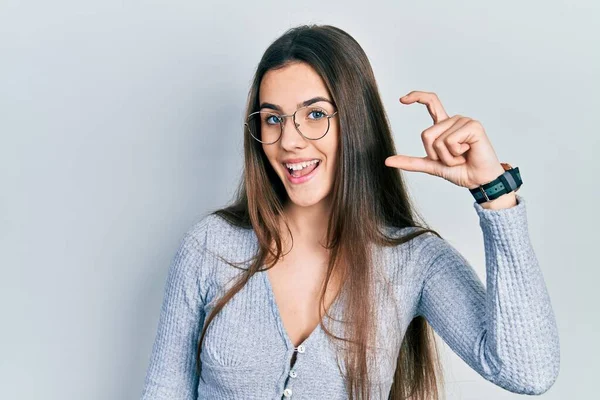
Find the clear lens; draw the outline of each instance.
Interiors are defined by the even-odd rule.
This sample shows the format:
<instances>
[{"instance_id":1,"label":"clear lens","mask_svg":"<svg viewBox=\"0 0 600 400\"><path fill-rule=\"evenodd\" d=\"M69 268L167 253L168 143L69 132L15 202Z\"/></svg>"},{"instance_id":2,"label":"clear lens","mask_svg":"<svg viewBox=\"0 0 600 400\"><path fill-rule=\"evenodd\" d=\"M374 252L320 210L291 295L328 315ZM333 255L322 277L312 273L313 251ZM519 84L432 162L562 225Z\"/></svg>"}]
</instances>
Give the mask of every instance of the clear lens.
<instances>
[{"instance_id":1,"label":"clear lens","mask_svg":"<svg viewBox=\"0 0 600 400\"><path fill-rule=\"evenodd\" d=\"M327 117L327 113L324 109L317 107L306 107L298 110L296 114L295 120L297 128L303 135L310 139L318 139L322 137L326 134L329 127L329 118Z\"/></svg>"},{"instance_id":2,"label":"clear lens","mask_svg":"<svg viewBox=\"0 0 600 400\"><path fill-rule=\"evenodd\" d=\"M247 128L250 134L257 140L264 143L273 143L277 141L281 133L281 117L275 113L267 112L259 112L251 115L247 121Z\"/></svg>"}]
</instances>

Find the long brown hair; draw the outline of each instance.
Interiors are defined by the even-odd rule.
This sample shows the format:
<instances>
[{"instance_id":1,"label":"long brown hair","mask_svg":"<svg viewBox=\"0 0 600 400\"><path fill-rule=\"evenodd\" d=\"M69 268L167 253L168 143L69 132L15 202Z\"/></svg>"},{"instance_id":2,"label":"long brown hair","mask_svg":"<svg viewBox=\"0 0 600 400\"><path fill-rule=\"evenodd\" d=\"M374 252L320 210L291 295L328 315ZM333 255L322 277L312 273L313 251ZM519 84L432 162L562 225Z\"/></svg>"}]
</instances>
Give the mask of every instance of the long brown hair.
<instances>
[{"instance_id":1,"label":"long brown hair","mask_svg":"<svg viewBox=\"0 0 600 400\"><path fill-rule=\"evenodd\" d=\"M326 290L334 272L343 277L343 283L351 295L346 298L344 315L349 317L344 338L333 335L326 327L321 316L320 323L326 335L350 344L344 358L347 373L346 383L350 399L369 399L369 381L367 364L368 346L375 323L371 312L372 292L369 282L372 276L370 245L395 246L409 241L418 235L429 232L441 237L438 233L430 229L412 205L399 169L385 166L384 159L396 153L389 122L382 103L371 66L362 48L349 34L338 28L326 25L305 25L289 29L267 48L258 65L247 101L246 116L259 108L259 85L266 72L296 62L308 63L324 81L338 110L340 139L337 154L335 179L332 190L332 208L326 235L330 257L320 299L323 307ZM266 157L260 144L244 131L244 171L233 204L213 212L235 226L255 231L259 246L253 260L207 316L199 341L196 358L198 371L201 376L201 350L205 334L211 321L255 273L271 268L282 255L282 239L279 222L287 196L285 188ZM394 378L389 398L395 400L407 399L422 400L439 398L438 387L442 371L432 328L422 316L417 316L410 323L400 346ZM400 238L385 234L385 227L399 228L418 227Z\"/></svg>"}]
</instances>

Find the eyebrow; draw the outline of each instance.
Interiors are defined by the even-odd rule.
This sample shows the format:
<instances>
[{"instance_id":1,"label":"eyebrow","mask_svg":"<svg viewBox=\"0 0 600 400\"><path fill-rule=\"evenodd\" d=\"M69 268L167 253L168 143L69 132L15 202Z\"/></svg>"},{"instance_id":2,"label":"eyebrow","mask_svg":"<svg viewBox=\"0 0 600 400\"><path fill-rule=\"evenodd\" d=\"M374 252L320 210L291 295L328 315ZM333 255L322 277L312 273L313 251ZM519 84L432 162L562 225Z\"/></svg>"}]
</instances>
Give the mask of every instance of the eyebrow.
<instances>
[{"instance_id":1,"label":"eyebrow","mask_svg":"<svg viewBox=\"0 0 600 400\"><path fill-rule=\"evenodd\" d=\"M326 98L321 96L317 96L310 99L297 104L297 108L305 107L314 103L322 101L327 102L333 105L332 101ZM261 104L259 109L267 108L268 109L276 110L282 112L282 110L280 106L271 103L267 103L265 102Z\"/></svg>"}]
</instances>

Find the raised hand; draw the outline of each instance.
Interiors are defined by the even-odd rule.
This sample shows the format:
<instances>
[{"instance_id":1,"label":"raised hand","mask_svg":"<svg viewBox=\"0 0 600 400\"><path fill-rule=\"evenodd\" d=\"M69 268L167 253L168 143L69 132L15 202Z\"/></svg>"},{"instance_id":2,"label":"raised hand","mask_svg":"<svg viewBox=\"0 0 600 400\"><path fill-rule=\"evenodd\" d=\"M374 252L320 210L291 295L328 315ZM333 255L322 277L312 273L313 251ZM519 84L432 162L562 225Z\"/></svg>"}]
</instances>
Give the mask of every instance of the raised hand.
<instances>
[{"instance_id":1,"label":"raised hand","mask_svg":"<svg viewBox=\"0 0 600 400\"><path fill-rule=\"evenodd\" d=\"M449 117L436 94L422 91L413 91L400 98L400 102L407 105L415 102L426 105L434 124L422 132L421 136L427 156L423 157L416 157L405 155L396 155L388 157L385 161L386 166L398 168L408 171L422 172L441 177L459 186L471 189L487 183L495 179L505 171L499 160L482 125L479 121L460 115Z\"/></svg>"}]
</instances>

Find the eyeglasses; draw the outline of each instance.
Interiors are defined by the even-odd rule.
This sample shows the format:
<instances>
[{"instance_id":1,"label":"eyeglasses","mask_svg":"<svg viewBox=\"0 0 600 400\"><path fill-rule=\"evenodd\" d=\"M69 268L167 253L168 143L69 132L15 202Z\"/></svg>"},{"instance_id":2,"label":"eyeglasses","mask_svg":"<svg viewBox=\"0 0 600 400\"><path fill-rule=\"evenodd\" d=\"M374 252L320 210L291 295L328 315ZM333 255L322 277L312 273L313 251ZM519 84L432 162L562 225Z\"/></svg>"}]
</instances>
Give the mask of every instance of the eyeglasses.
<instances>
[{"instance_id":1,"label":"eyeglasses","mask_svg":"<svg viewBox=\"0 0 600 400\"><path fill-rule=\"evenodd\" d=\"M283 115L268 111L259 111L251 113L244 124L246 128L252 137L259 142L265 144L272 144L277 142L280 138L283 132L286 117L292 117L294 126L298 132L305 138L309 140L318 140L325 136L329 130L330 126L330 119L336 115L337 111L330 114L321 107L310 105L297 109L293 114L287 115Z\"/></svg>"}]
</instances>

